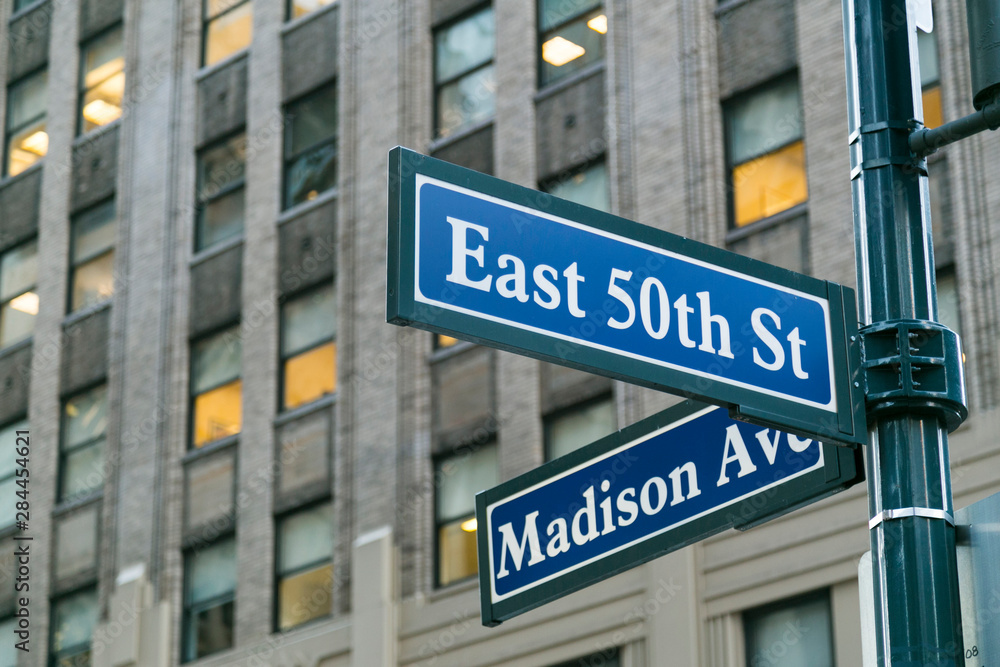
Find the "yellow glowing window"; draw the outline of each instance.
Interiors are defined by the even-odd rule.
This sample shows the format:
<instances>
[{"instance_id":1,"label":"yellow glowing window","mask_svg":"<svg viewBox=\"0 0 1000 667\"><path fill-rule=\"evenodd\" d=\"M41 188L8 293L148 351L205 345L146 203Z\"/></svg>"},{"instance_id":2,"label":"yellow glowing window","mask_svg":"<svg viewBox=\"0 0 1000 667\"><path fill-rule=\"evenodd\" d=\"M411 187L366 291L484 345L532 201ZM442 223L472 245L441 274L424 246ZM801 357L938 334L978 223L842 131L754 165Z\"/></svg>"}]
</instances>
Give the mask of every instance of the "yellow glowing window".
<instances>
[{"instance_id":1,"label":"yellow glowing window","mask_svg":"<svg viewBox=\"0 0 1000 667\"><path fill-rule=\"evenodd\" d=\"M576 0L568 3L562 0L540 0L539 5L540 85L544 86L603 59L605 54L605 36L608 30L608 18L599 0Z\"/></svg>"},{"instance_id":2,"label":"yellow glowing window","mask_svg":"<svg viewBox=\"0 0 1000 667\"><path fill-rule=\"evenodd\" d=\"M196 396L194 402L194 446L200 447L207 443L239 433L241 429L242 411L242 384L240 379Z\"/></svg>"},{"instance_id":3,"label":"yellow glowing window","mask_svg":"<svg viewBox=\"0 0 1000 667\"><path fill-rule=\"evenodd\" d=\"M476 531L475 518L461 519L440 526L438 530L439 566L438 576L440 585L444 585L473 576L478 573L476 542Z\"/></svg>"},{"instance_id":4,"label":"yellow glowing window","mask_svg":"<svg viewBox=\"0 0 1000 667\"><path fill-rule=\"evenodd\" d=\"M436 491L436 524L438 555L437 579L439 585L443 586L475 575L477 570L476 532L478 528L474 512L475 494L479 491L494 486L497 482L497 453L495 444L490 443L468 451L461 451L437 462L434 480L439 480Z\"/></svg>"},{"instance_id":5,"label":"yellow glowing window","mask_svg":"<svg viewBox=\"0 0 1000 667\"><path fill-rule=\"evenodd\" d=\"M6 347L31 336L40 301L35 288L38 273L37 252L37 241L33 240L0 254L0 348Z\"/></svg>"},{"instance_id":6,"label":"yellow glowing window","mask_svg":"<svg viewBox=\"0 0 1000 667\"><path fill-rule=\"evenodd\" d=\"M93 40L82 48L81 58L82 62L80 115L78 129L81 134L114 121L121 117L125 88L125 81L122 28L119 27Z\"/></svg>"},{"instance_id":7,"label":"yellow glowing window","mask_svg":"<svg viewBox=\"0 0 1000 667\"><path fill-rule=\"evenodd\" d=\"M923 89L922 94L924 121L924 125L928 128L934 128L943 124L943 111L941 93L941 87L937 85Z\"/></svg>"},{"instance_id":8,"label":"yellow glowing window","mask_svg":"<svg viewBox=\"0 0 1000 667\"><path fill-rule=\"evenodd\" d=\"M230 1L210 0L207 4L204 31L203 65L208 66L220 61L229 56L245 49L251 44L253 21L252 3L248 0L242 2Z\"/></svg>"},{"instance_id":9,"label":"yellow glowing window","mask_svg":"<svg viewBox=\"0 0 1000 667\"><path fill-rule=\"evenodd\" d=\"M333 4L337 0L291 0L289 14L289 18L293 19L312 12L325 6Z\"/></svg>"},{"instance_id":10,"label":"yellow glowing window","mask_svg":"<svg viewBox=\"0 0 1000 667\"><path fill-rule=\"evenodd\" d=\"M192 344L191 367L192 418L192 443L196 448L216 440L237 434L241 431L242 418L241 341L235 327Z\"/></svg>"},{"instance_id":11,"label":"yellow glowing window","mask_svg":"<svg viewBox=\"0 0 1000 667\"><path fill-rule=\"evenodd\" d=\"M436 334L434 342L436 349L442 349L454 346L460 341L456 338L442 334Z\"/></svg>"},{"instance_id":12,"label":"yellow glowing window","mask_svg":"<svg viewBox=\"0 0 1000 667\"><path fill-rule=\"evenodd\" d=\"M278 549L276 566L278 583L278 629L283 631L321 617L330 615L333 609L332 599L333 591L333 566L331 562L334 548L333 513L331 502L325 502L293 513L280 520L278 526Z\"/></svg>"},{"instance_id":13,"label":"yellow glowing window","mask_svg":"<svg viewBox=\"0 0 1000 667\"><path fill-rule=\"evenodd\" d=\"M49 143L46 120L47 104L47 71L45 70L24 78L8 87L7 96L7 111L5 139L6 158L4 164L4 175L15 176L34 164L46 155Z\"/></svg>"},{"instance_id":14,"label":"yellow glowing window","mask_svg":"<svg viewBox=\"0 0 1000 667\"><path fill-rule=\"evenodd\" d=\"M804 142L800 140L790 145L759 157L735 167L732 172L735 225L739 227L773 215L806 201L808 197L805 163Z\"/></svg>"},{"instance_id":15,"label":"yellow glowing window","mask_svg":"<svg viewBox=\"0 0 1000 667\"><path fill-rule=\"evenodd\" d=\"M333 393L336 389L336 302L334 285L329 284L288 301L282 308L282 331L283 387L282 409L290 409Z\"/></svg>"},{"instance_id":16,"label":"yellow glowing window","mask_svg":"<svg viewBox=\"0 0 1000 667\"><path fill-rule=\"evenodd\" d=\"M336 344L331 342L290 358L285 363L284 407L290 409L336 392Z\"/></svg>"}]
</instances>

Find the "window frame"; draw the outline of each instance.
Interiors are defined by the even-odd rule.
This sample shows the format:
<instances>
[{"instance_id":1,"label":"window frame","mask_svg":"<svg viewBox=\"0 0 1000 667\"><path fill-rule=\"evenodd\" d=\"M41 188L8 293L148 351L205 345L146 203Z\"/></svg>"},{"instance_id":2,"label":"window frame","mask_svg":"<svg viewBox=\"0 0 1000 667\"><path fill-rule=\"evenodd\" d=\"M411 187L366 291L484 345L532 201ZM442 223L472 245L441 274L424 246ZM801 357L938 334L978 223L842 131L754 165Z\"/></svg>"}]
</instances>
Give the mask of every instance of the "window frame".
<instances>
[{"instance_id":1,"label":"window frame","mask_svg":"<svg viewBox=\"0 0 1000 667\"><path fill-rule=\"evenodd\" d=\"M468 76L488 67L496 65L496 38L494 34L493 54L491 58L484 62L458 73L443 81L439 81L438 76L439 65L436 48L438 34L450 29L480 13L485 9L489 8L496 21L496 10L492 0L485 0L432 27L432 75L431 79L433 87L432 114L433 142L444 142L464 135L466 131L493 123L495 117L475 123L467 124L457 127L447 135L442 135L439 123L441 106L440 101L440 93L446 87Z\"/></svg>"},{"instance_id":2,"label":"window frame","mask_svg":"<svg viewBox=\"0 0 1000 667\"><path fill-rule=\"evenodd\" d=\"M282 511L274 516L275 527L274 534L274 572L272 615L272 631L280 633L292 631L336 616L335 583L333 576L334 555L337 547L334 527L330 525L332 549L328 557L302 565L288 572L282 572L281 553L283 545L281 539L281 523L298 513L312 510L327 503L330 507L331 517L336 521L336 508L332 491L326 494ZM317 568L328 563L331 565L330 612L329 614L318 616L284 629L280 628L281 610L280 588L282 581Z\"/></svg>"},{"instance_id":3,"label":"window frame","mask_svg":"<svg viewBox=\"0 0 1000 667\"><path fill-rule=\"evenodd\" d=\"M85 306L74 308L73 300L77 269L86 264L104 257L109 254L113 256L116 250L117 240L118 211L115 194L108 197L75 213L71 216L69 242L69 264L66 314L70 314L93 308L99 308L113 299L114 289L112 289L112 295L101 301ZM113 215L107 224L115 228L115 239L108 248L80 259L76 255L75 227L86 216L109 204L113 205ZM114 269L112 265L112 286L114 282Z\"/></svg>"},{"instance_id":4,"label":"window frame","mask_svg":"<svg viewBox=\"0 0 1000 667\"><path fill-rule=\"evenodd\" d=\"M121 72L124 77L126 73L124 20L121 20L80 42L79 49L80 53L77 108L75 136L80 137L113 125L119 122L121 117L105 124L86 131L83 130L84 120L83 113L85 96L88 92L112 78L117 72L104 79L90 88L86 87L85 79L87 74L85 53L86 49L116 31L120 31L123 63ZM122 107L122 114L124 114L124 107L125 95L123 90Z\"/></svg>"},{"instance_id":5,"label":"window frame","mask_svg":"<svg viewBox=\"0 0 1000 667\"><path fill-rule=\"evenodd\" d=\"M252 0L235 0L232 4L221 11L213 15L209 15L209 8L210 0L200 0L202 5L201 20L201 48L200 67L203 68L212 66L225 61L230 58L238 57L236 56L248 50L252 44L252 34L250 44L242 49L235 51L211 64L206 64L207 49L211 23L236 10L247 4L251 4L251 17L253 14Z\"/></svg>"},{"instance_id":6,"label":"window frame","mask_svg":"<svg viewBox=\"0 0 1000 667\"><path fill-rule=\"evenodd\" d=\"M305 204L311 200L292 203L288 198L288 175L290 167L294 162L306 154L333 143L334 148L333 159L335 163L335 182L327 189L317 193L317 198L324 193L338 190L340 171L339 153L340 111L339 78L335 77L316 86L296 97L283 103L283 114L285 121L282 145L282 163L281 192L282 210L287 211ZM291 150L294 129L291 120L294 116L292 109L296 106L327 91L332 89L335 101L335 110L334 129L331 135L325 139L317 141L293 154Z\"/></svg>"},{"instance_id":7,"label":"window frame","mask_svg":"<svg viewBox=\"0 0 1000 667\"><path fill-rule=\"evenodd\" d=\"M209 152L225 145L242 134L244 138L244 151L246 147L246 129L244 125L237 129L197 147L195 154L196 188L195 193L195 215L193 241L195 255L220 245L243 237L245 233L246 217L245 199L246 171L247 161L244 154L242 177L227 183L212 195L206 196L205 192L207 185L205 178L204 155ZM208 206L216 201L234 193L239 189L244 189L244 213L240 233L228 238L209 244L200 246L199 242L203 231L204 213Z\"/></svg>"},{"instance_id":8,"label":"window frame","mask_svg":"<svg viewBox=\"0 0 1000 667\"><path fill-rule=\"evenodd\" d=\"M802 84L799 71L796 67L738 92L722 101L722 112L724 132L724 151L727 200L727 233L731 234L759 226L767 226L769 222L789 216L807 206L809 201L808 188L808 165L804 165L804 175L806 179L807 195L804 201L776 213L756 219L741 226L736 221L735 187L733 177L733 173L736 168L785 149L799 142L805 143L806 137L804 117L804 107L802 101ZM793 79L797 85L799 110L802 115L802 131L799 137L785 142L766 151L754 154L738 163L734 163L731 144L734 133L732 107L745 100L778 87Z\"/></svg>"},{"instance_id":9,"label":"window frame","mask_svg":"<svg viewBox=\"0 0 1000 667\"><path fill-rule=\"evenodd\" d=\"M230 602L233 604L233 632L235 636L237 592L239 587L238 574L238 546L235 525L219 535L209 543L184 550L183 557L182 597L180 664L185 664L197 661L209 656L216 655L236 646L235 637L228 648L197 656L197 635L193 624L197 614L222 606ZM215 547L231 539L234 544L234 566L237 570L237 575L234 579L234 585L230 592L220 594L195 604L191 602L189 591L192 558L199 552Z\"/></svg>"},{"instance_id":10,"label":"window frame","mask_svg":"<svg viewBox=\"0 0 1000 667\"><path fill-rule=\"evenodd\" d=\"M337 368L337 329L340 321L338 308L336 272L333 277L322 281L282 298L279 307L279 313L278 350L279 354L278 413L286 413L305 408L325 399L334 400L338 394L339 384L336 379ZM287 305L299 299L307 299L311 295L328 288L332 291L334 302L336 323L333 333L311 344L286 355L284 348L285 338L284 330L285 318L285 309ZM329 343L334 343L334 391L330 394L325 394L299 405L290 407L286 406L284 401L287 377L286 370L286 363L299 356L315 350Z\"/></svg>"},{"instance_id":11,"label":"window frame","mask_svg":"<svg viewBox=\"0 0 1000 667\"><path fill-rule=\"evenodd\" d=\"M188 407L189 420L187 453L202 451L239 437L242 433L242 418L243 396L242 386L243 372L243 341L239 334L241 322L231 322L203 333L189 340L188 345L189 350ZM240 430L236 433L207 441L199 445L195 444L197 422L196 417L196 401L198 397L223 387L235 381L241 381L240 398L241 419ZM230 330L234 330L234 336L240 340L240 367L239 372L235 377L220 382L203 389L198 393L194 393L195 381L195 347L200 344L218 336L223 336Z\"/></svg>"},{"instance_id":12,"label":"window frame","mask_svg":"<svg viewBox=\"0 0 1000 667\"><path fill-rule=\"evenodd\" d=\"M544 22L544 0L536 0L536 38L537 42L536 51L536 90L540 91L545 90L574 74L576 72L568 72L549 81L545 81L544 74L543 45L547 42L546 35L553 35L573 23L581 20L588 15L598 11L607 16L607 0L601 0L596 6L578 12L567 17L547 28L543 28ZM588 70L607 61L607 45L604 43L602 57L586 65L581 69ZM600 33L605 39L607 33Z\"/></svg>"},{"instance_id":13,"label":"window frame","mask_svg":"<svg viewBox=\"0 0 1000 667\"><path fill-rule=\"evenodd\" d=\"M439 518L438 505L441 493L441 484L435 484L432 506L433 520L433 559L432 564L434 589L443 589L471 581L476 580L479 574L478 565L476 571L469 575L445 583L441 582L441 546L440 531L443 526L461 521L466 521L476 517L475 507L472 512L444 519ZM496 477L498 484L501 479L499 465L499 441L498 434L494 432L489 434L488 438L481 443L470 443L450 448L446 451L437 453L432 456L432 475L436 476L441 463L451 458L460 456L467 451L469 456L481 449L487 447L492 447L496 449L497 460Z\"/></svg>"},{"instance_id":14,"label":"window frame","mask_svg":"<svg viewBox=\"0 0 1000 667\"><path fill-rule=\"evenodd\" d=\"M28 171L46 157L47 153L41 156L31 165L15 175L9 174L9 147L11 137L24 129L41 120L45 120L45 130L48 134L47 118L48 114L48 63L47 63L6 84L3 150L3 162L0 166L0 180L14 177ZM12 115L11 90L43 72L46 78L46 99L44 112L29 119L14 127L9 126Z\"/></svg>"},{"instance_id":15,"label":"window frame","mask_svg":"<svg viewBox=\"0 0 1000 667\"><path fill-rule=\"evenodd\" d=\"M63 496L63 484L66 478L66 469L65 462L69 455L97 445L100 441L107 445L107 425L101 434L66 449L65 445L66 425L67 421L66 406L70 401L87 395L102 387L105 391L105 410L108 411L108 398L107 394L108 386L106 380L103 379L84 388L62 397L60 409L59 442L56 496L56 506L70 504L74 506L82 504L103 496L106 479L103 479L99 486L82 494ZM105 465L107 461L107 451L105 446L102 458Z\"/></svg>"}]
</instances>

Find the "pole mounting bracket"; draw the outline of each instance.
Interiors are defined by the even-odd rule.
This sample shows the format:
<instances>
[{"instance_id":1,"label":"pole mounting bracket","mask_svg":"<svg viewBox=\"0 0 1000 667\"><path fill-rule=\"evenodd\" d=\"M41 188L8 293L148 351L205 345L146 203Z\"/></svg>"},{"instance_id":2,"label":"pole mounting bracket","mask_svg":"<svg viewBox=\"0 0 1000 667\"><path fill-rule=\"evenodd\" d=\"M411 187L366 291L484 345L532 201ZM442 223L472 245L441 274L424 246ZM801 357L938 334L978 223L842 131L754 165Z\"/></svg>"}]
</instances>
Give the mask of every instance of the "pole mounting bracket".
<instances>
[{"instance_id":1,"label":"pole mounting bracket","mask_svg":"<svg viewBox=\"0 0 1000 667\"><path fill-rule=\"evenodd\" d=\"M921 412L934 414L940 418L950 432L957 428L968 416L968 411L960 340L957 334L939 323L925 320L900 319L876 323L860 329L863 377L867 414L870 422L881 416L892 413Z\"/></svg>"}]
</instances>

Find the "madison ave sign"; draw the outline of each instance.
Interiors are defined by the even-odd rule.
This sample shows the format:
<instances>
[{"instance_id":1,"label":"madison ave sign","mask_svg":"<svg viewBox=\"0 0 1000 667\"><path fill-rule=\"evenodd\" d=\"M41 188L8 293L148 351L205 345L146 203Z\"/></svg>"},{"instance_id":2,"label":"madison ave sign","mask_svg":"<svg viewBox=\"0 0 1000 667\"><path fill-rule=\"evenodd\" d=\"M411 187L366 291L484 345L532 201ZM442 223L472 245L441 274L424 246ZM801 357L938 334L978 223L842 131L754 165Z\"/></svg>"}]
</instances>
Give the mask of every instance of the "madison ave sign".
<instances>
[{"instance_id":1,"label":"madison ave sign","mask_svg":"<svg viewBox=\"0 0 1000 667\"><path fill-rule=\"evenodd\" d=\"M839 447L730 419L724 408L688 401L477 495L478 549L483 624L492 626L535 607L731 527L745 529L847 488L864 479L860 448Z\"/></svg>"},{"instance_id":2,"label":"madison ave sign","mask_svg":"<svg viewBox=\"0 0 1000 667\"><path fill-rule=\"evenodd\" d=\"M853 291L528 189L397 147L390 152L387 317L392 324L411 325L723 406L738 417L829 442L858 443L865 439L862 394L855 384L854 338L857 325Z\"/></svg>"},{"instance_id":3,"label":"madison ave sign","mask_svg":"<svg viewBox=\"0 0 1000 667\"><path fill-rule=\"evenodd\" d=\"M865 440L866 427L859 375L855 297L851 289L772 266L396 147L389 155L389 197L387 321L400 325L411 325L714 404L688 401L477 495L478 550L483 623L491 625L730 527L746 528L846 488L864 478L857 444Z\"/></svg>"}]
</instances>

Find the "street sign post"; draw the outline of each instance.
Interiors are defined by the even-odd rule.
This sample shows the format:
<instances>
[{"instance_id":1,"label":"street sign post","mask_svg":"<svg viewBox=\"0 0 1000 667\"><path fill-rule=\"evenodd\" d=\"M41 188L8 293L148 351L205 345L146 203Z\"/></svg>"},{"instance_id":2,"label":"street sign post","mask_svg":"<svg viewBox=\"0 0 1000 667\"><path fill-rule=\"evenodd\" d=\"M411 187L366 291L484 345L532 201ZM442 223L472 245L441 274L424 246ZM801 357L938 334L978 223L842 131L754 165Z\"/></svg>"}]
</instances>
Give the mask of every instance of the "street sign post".
<instances>
[{"instance_id":1,"label":"street sign post","mask_svg":"<svg viewBox=\"0 0 1000 667\"><path fill-rule=\"evenodd\" d=\"M390 152L387 318L391 323L415 326L727 407L735 416L828 442L855 443L865 440L863 397L857 376L855 293L847 288L773 266L525 188L397 147Z\"/></svg>"},{"instance_id":2,"label":"street sign post","mask_svg":"<svg viewBox=\"0 0 1000 667\"><path fill-rule=\"evenodd\" d=\"M731 419L723 408L687 401L476 496L481 606L484 625L492 626L538 606L731 527L746 529L853 485L864 478L860 448L836 446Z\"/></svg>"}]
</instances>

